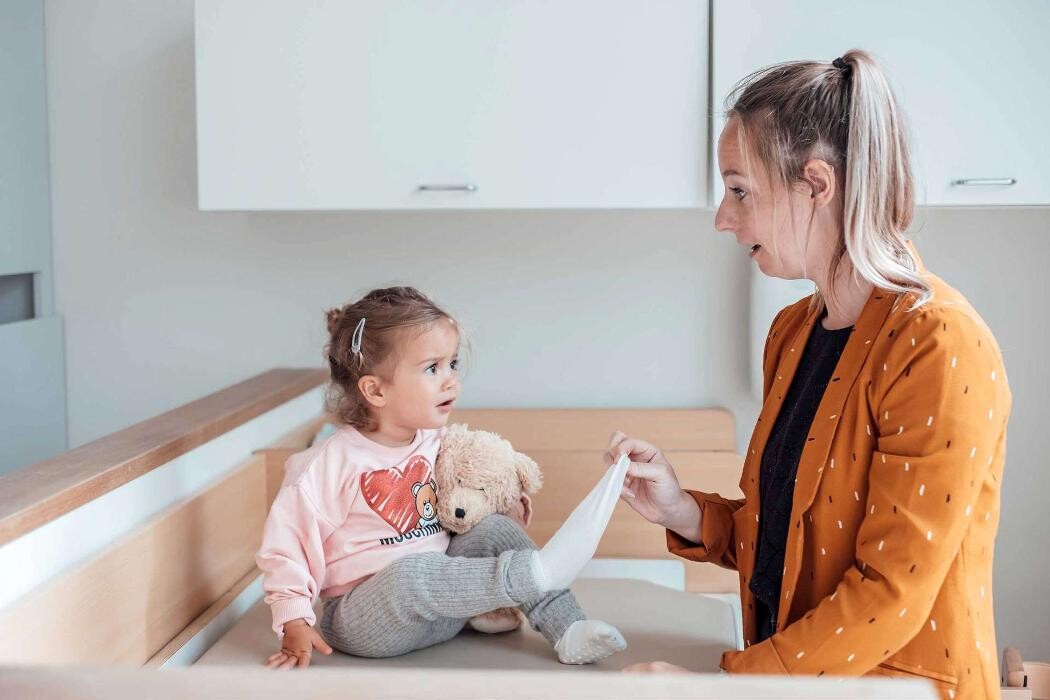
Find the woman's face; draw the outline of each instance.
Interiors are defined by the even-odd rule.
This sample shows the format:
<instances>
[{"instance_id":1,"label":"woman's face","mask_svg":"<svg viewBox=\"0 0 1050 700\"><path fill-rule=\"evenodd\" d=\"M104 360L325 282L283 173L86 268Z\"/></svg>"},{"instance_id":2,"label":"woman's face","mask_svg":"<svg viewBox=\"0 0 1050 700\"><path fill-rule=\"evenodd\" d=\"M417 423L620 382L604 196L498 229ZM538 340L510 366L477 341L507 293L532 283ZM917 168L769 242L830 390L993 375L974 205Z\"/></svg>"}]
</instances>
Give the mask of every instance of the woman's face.
<instances>
[{"instance_id":1,"label":"woman's face","mask_svg":"<svg viewBox=\"0 0 1050 700\"><path fill-rule=\"evenodd\" d=\"M820 282L821 273L828 269L831 252L835 250L833 233L822 229L822 217L817 216L811 188L804 185L788 188L772 181L751 148L746 156L741 146L741 134L738 118L730 118L720 137L717 149L719 168L726 189L716 215L715 229L732 233L765 275L786 279L810 279Z\"/></svg>"}]
</instances>

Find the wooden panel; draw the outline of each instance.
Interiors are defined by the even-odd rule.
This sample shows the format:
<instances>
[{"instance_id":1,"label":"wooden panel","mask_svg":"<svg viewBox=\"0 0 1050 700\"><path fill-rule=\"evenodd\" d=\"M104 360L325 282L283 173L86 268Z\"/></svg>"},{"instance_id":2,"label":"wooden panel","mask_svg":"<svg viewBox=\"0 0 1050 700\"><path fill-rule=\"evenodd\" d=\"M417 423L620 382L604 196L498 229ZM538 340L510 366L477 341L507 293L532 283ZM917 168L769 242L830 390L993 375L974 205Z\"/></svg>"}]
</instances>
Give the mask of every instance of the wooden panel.
<instances>
[{"instance_id":1,"label":"wooden panel","mask_svg":"<svg viewBox=\"0 0 1050 700\"><path fill-rule=\"evenodd\" d=\"M534 497L534 516L528 533L541 546L549 539L606 469L600 452L565 451L531 451L530 455L540 464L544 477L543 489ZM619 502L595 556L601 558L678 559L667 551L665 530L645 520L626 504ZM730 498L742 496L738 486L743 460L739 455L726 452L683 451L665 453L674 468L682 487L718 493ZM686 562L686 590L697 592L738 592L738 578L736 573L710 564Z\"/></svg>"},{"instance_id":2,"label":"wooden panel","mask_svg":"<svg viewBox=\"0 0 1050 700\"><path fill-rule=\"evenodd\" d=\"M302 425L286 434L267 447L256 451L255 454L263 456L266 461L267 485L267 509L273 501L283 481L284 475L284 466L287 459L295 453L308 447L313 437L324 424L334 419L329 415L323 415Z\"/></svg>"},{"instance_id":3,"label":"wooden panel","mask_svg":"<svg viewBox=\"0 0 1050 700\"><path fill-rule=\"evenodd\" d=\"M159 668L211 622L217 618L247 588L251 585L260 574L259 570L254 566L226 592L197 617L150 659L145 665Z\"/></svg>"},{"instance_id":4,"label":"wooden panel","mask_svg":"<svg viewBox=\"0 0 1050 700\"><path fill-rule=\"evenodd\" d=\"M266 448L255 453L265 459L266 479L267 483L266 490L266 501L268 509L272 503L283 482L285 471L285 464L288 458L300 450L283 446L278 448Z\"/></svg>"},{"instance_id":5,"label":"wooden panel","mask_svg":"<svg viewBox=\"0 0 1050 700\"><path fill-rule=\"evenodd\" d=\"M729 411L722 409L465 409L453 411L449 423L467 423L471 428L495 431L513 443L517 450L525 452L536 450L603 450L615 429L646 440L665 450L735 451L736 438L733 417Z\"/></svg>"},{"instance_id":6,"label":"wooden panel","mask_svg":"<svg viewBox=\"0 0 1050 700\"><path fill-rule=\"evenodd\" d=\"M255 455L229 476L149 522L90 561L63 574L0 612L0 628L9 632L0 636L0 657L9 663L87 664L144 663L254 567L253 553L258 549L266 513L265 490L265 459Z\"/></svg>"},{"instance_id":7,"label":"wooden panel","mask_svg":"<svg viewBox=\"0 0 1050 700\"><path fill-rule=\"evenodd\" d=\"M394 674L385 668L357 669L312 669L280 674L260 668L215 666L176 669L86 668L0 668L0 696L7 698L46 698L50 700L78 700L85 697L112 700L183 700L187 698L243 698L285 700L431 700L437 694L457 700L487 700L497 695L505 700L646 700L695 700L717 698L787 698L817 700L883 699L934 700L940 696L926 679L848 678L827 679L765 675L587 673L585 667L571 666L549 671L510 671L503 669L469 671L428 668L400 669Z\"/></svg>"},{"instance_id":8,"label":"wooden panel","mask_svg":"<svg viewBox=\"0 0 1050 700\"><path fill-rule=\"evenodd\" d=\"M320 385L328 379L327 371L318 369L274 369L223 390L50 459L0 477L0 546L140 476L286 402Z\"/></svg>"}]
</instances>

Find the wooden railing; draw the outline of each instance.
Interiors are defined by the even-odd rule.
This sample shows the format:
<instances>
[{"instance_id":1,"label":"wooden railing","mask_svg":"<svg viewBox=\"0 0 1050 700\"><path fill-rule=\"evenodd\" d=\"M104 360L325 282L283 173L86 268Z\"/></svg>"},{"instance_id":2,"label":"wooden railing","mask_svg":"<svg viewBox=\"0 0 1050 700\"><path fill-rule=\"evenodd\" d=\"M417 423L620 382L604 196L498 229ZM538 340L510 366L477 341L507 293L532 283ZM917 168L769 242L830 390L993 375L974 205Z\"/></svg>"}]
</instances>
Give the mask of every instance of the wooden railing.
<instances>
[{"instance_id":1,"label":"wooden railing","mask_svg":"<svg viewBox=\"0 0 1050 700\"><path fill-rule=\"evenodd\" d=\"M328 377L326 370L278 368L266 372L225 389L82 446L0 477L0 546L19 537L137 478L193 449L322 384Z\"/></svg>"}]
</instances>

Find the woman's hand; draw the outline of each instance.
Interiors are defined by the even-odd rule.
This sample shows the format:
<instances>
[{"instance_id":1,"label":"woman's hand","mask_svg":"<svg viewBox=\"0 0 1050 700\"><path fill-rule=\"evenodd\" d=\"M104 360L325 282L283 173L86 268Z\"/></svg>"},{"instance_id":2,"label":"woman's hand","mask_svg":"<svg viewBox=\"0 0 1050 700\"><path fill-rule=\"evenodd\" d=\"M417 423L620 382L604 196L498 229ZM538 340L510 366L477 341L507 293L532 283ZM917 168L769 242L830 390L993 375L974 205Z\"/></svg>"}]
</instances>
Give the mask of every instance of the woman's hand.
<instances>
[{"instance_id":1,"label":"woman's hand","mask_svg":"<svg viewBox=\"0 0 1050 700\"><path fill-rule=\"evenodd\" d=\"M648 521L674 531L689 541L700 542L701 511L693 498L682 490L673 468L660 450L651 444L618 431L611 436L608 449L604 456L607 465L613 464L621 454L627 454L631 461L620 497Z\"/></svg>"},{"instance_id":2,"label":"woman's hand","mask_svg":"<svg viewBox=\"0 0 1050 700\"><path fill-rule=\"evenodd\" d=\"M276 669L305 668L309 666L312 652L315 648L326 655L330 655L332 650L319 633L301 618L284 624L284 634L281 650L269 657L266 663L266 667Z\"/></svg>"},{"instance_id":3,"label":"woman's hand","mask_svg":"<svg viewBox=\"0 0 1050 700\"><path fill-rule=\"evenodd\" d=\"M672 673L681 674L694 672L687 669L667 662L659 661L640 663L625 667L622 671L626 673Z\"/></svg>"}]
</instances>

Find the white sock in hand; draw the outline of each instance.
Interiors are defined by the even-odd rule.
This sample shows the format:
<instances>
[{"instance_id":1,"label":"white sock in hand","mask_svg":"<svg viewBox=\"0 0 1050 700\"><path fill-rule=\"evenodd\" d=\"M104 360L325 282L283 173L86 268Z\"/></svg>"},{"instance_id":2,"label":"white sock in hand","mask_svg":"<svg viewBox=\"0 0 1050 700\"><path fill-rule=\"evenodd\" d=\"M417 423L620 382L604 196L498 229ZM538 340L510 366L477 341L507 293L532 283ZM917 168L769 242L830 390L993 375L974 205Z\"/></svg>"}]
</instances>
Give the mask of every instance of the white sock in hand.
<instances>
[{"instance_id":1,"label":"white sock in hand","mask_svg":"<svg viewBox=\"0 0 1050 700\"><path fill-rule=\"evenodd\" d=\"M578 620L570 626L555 645L559 660L562 664L586 664L593 663L625 649L627 645L621 633L614 627L599 620Z\"/></svg>"},{"instance_id":2,"label":"white sock in hand","mask_svg":"<svg viewBox=\"0 0 1050 700\"><path fill-rule=\"evenodd\" d=\"M630 461L625 454L620 460L609 468L605 475L570 515L565 522L542 549L532 552L532 571L539 588L544 591L560 590L568 587L591 558L607 526L621 492Z\"/></svg>"}]
</instances>

